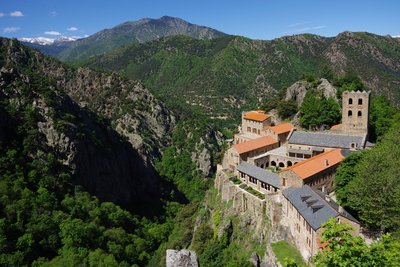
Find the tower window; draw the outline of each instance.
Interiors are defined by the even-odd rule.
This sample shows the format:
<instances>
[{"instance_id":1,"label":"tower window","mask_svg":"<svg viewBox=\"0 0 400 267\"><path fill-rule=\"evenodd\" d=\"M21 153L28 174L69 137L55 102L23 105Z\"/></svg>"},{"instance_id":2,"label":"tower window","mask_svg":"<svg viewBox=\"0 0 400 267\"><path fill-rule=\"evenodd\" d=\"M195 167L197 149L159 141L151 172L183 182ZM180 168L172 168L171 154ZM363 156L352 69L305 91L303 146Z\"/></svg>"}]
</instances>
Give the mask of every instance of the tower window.
<instances>
[{"instance_id":1,"label":"tower window","mask_svg":"<svg viewBox=\"0 0 400 267\"><path fill-rule=\"evenodd\" d=\"M352 117L352 111L350 109L348 112L348 117Z\"/></svg>"},{"instance_id":2,"label":"tower window","mask_svg":"<svg viewBox=\"0 0 400 267\"><path fill-rule=\"evenodd\" d=\"M360 97L358 100L358 105L362 105L363 101Z\"/></svg>"},{"instance_id":3,"label":"tower window","mask_svg":"<svg viewBox=\"0 0 400 267\"><path fill-rule=\"evenodd\" d=\"M353 99L351 98L349 98L348 103L349 105L353 104Z\"/></svg>"},{"instance_id":4,"label":"tower window","mask_svg":"<svg viewBox=\"0 0 400 267\"><path fill-rule=\"evenodd\" d=\"M360 117L362 116L362 112L360 111L358 111L357 116Z\"/></svg>"}]
</instances>

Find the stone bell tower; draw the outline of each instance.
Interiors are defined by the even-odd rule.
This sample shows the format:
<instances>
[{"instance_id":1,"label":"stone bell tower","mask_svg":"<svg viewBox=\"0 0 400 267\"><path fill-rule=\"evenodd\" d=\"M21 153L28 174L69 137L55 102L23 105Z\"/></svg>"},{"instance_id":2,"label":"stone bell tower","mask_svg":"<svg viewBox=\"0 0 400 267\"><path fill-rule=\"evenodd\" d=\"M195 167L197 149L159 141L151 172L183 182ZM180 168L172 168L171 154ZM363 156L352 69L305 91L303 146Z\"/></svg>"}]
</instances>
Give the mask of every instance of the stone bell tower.
<instances>
[{"instance_id":1,"label":"stone bell tower","mask_svg":"<svg viewBox=\"0 0 400 267\"><path fill-rule=\"evenodd\" d=\"M347 134L354 135L363 135L368 134L369 118L369 113L370 91L361 91L344 91L342 97L342 131Z\"/></svg>"}]
</instances>

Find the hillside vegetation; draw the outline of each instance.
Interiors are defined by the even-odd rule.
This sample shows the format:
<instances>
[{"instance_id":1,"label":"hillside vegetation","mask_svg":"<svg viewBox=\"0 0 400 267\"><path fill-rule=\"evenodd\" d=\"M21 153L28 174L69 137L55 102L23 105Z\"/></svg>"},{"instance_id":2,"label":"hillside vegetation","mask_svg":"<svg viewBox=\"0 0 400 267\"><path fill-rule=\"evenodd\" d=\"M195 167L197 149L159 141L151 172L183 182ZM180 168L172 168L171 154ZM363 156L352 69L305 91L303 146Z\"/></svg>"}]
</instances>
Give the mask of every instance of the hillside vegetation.
<instances>
[{"instance_id":1,"label":"hillside vegetation","mask_svg":"<svg viewBox=\"0 0 400 267\"><path fill-rule=\"evenodd\" d=\"M177 106L184 111L199 111L220 122L238 117L239 111L259 105L296 81L308 75L330 78L347 74L359 77L366 87L375 93L384 95L398 105L400 101L400 43L393 38L364 33L345 32L335 37L329 38L308 34L278 38L271 41L258 41L236 36L228 36L211 40L197 40L187 37L179 36L169 37L142 44L133 44L89 60L82 64L95 68L110 71L117 71L127 77L142 81L152 92L163 100L170 106Z\"/></svg>"}]
</instances>

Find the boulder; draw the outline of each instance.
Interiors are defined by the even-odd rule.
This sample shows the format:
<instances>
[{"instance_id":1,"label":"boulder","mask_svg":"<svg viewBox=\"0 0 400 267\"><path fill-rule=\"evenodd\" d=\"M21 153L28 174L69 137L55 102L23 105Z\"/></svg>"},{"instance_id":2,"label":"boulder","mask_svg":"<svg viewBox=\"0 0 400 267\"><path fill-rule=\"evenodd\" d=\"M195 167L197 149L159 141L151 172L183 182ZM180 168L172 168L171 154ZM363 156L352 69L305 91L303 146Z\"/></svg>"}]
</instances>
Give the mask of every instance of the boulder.
<instances>
[{"instance_id":1,"label":"boulder","mask_svg":"<svg viewBox=\"0 0 400 267\"><path fill-rule=\"evenodd\" d=\"M168 249L166 252L166 267L198 267L197 255L194 251L183 249L179 251L177 250Z\"/></svg>"}]
</instances>

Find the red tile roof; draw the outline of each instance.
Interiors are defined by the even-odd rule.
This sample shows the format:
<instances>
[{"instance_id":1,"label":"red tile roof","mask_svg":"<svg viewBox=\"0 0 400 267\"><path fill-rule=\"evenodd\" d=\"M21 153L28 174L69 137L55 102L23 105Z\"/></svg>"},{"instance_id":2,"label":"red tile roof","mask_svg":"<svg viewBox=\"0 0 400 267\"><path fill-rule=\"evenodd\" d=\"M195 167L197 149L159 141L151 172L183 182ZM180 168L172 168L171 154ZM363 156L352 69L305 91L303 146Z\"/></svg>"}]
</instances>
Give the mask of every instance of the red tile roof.
<instances>
[{"instance_id":1,"label":"red tile roof","mask_svg":"<svg viewBox=\"0 0 400 267\"><path fill-rule=\"evenodd\" d=\"M289 132L296 127L290 123L283 123L278 125L269 127L269 129L276 133L276 134L280 134L284 133Z\"/></svg>"},{"instance_id":2,"label":"red tile roof","mask_svg":"<svg viewBox=\"0 0 400 267\"><path fill-rule=\"evenodd\" d=\"M342 126L342 124L335 124L337 125L333 125L330 129L331 130L340 130Z\"/></svg>"},{"instance_id":3,"label":"red tile roof","mask_svg":"<svg viewBox=\"0 0 400 267\"><path fill-rule=\"evenodd\" d=\"M244 118L250 120L261 122L265 121L266 120L271 117L271 116L267 114L263 111L257 110L259 111L251 111L244 114Z\"/></svg>"},{"instance_id":4,"label":"red tile roof","mask_svg":"<svg viewBox=\"0 0 400 267\"><path fill-rule=\"evenodd\" d=\"M234 145L233 148L234 148L239 152L237 153L241 154L255 150L261 148L278 143L273 137L269 136L265 136L263 137L262 137L251 140L241 143Z\"/></svg>"},{"instance_id":5,"label":"red tile roof","mask_svg":"<svg viewBox=\"0 0 400 267\"><path fill-rule=\"evenodd\" d=\"M318 155L305 160L283 170L281 171L288 171L290 170L297 174L301 179L306 179L316 174L337 164L341 162L344 158L341 152L341 149L332 149L334 150L327 151Z\"/></svg>"}]
</instances>

